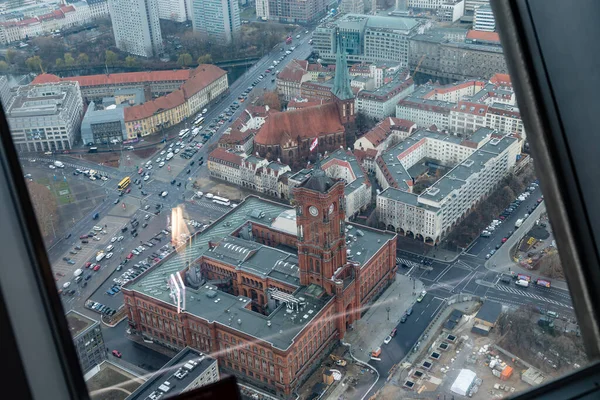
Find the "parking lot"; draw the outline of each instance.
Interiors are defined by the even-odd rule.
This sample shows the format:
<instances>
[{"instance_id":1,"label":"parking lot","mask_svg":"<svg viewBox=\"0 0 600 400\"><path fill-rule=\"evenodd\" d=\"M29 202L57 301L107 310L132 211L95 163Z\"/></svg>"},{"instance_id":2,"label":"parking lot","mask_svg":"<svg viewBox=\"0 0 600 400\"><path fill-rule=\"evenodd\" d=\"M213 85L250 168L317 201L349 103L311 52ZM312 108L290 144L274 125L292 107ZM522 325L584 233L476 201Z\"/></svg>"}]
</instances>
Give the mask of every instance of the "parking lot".
<instances>
[{"instance_id":1,"label":"parking lot","mask_svg":"<svg viewBox=\"0 0 600 400\"><path fill-rule=\"evenodd\" d=\"M123 223L119 227L118 235L123 235L125 238L112 259L110 265L110 271L108 275L103 275L104 282L98 286L89 297L90 300L107 306L116 309L123 305L122 292L111 295L107 293L115 284L114 280L119 278L135 264L146 258L153 253L158 253L159 249L166 245L170 245L170 236L160 232L166 228L167 222L167 216L170 216L170 212L163 211L158 215L151 214L143 210L139 210ZM133 249L147 242L153 243L152 247L145 245L146 250L142 251L140 255L133 255L131 259L127 259L127 257ZM131 225L130 221L136 218L140 223L137 231L138 235L134 239L131 234ZM129 229L123 233L119 230L126 224ZM160 241L150 239L158 235L162 238ZM122 268L118 271L118 267L121 262L125 262ZM151 219L145 220L145 215L151 215ZM144 223L148 223L147 228L142 227Z\"/></svg>"}]
</instances>

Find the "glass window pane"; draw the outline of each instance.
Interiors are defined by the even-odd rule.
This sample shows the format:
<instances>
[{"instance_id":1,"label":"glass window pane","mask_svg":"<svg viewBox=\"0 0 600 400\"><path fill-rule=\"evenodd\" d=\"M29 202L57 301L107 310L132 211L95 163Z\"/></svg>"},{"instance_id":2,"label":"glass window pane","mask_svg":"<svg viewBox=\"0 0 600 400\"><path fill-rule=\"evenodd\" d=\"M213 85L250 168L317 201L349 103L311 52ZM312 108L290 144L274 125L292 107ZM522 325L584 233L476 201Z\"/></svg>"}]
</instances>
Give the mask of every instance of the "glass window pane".
<instances>
[{"instance_id":1,"label":"glass window pane","mask_svg":"<svg viewBox=\"0 0 600 400\"><path fill-rule=\"evenodd\" d=\"M336 397L361 398L377 394L395 399L426 390L431 396L505 396L551 380L588 363L524 127L490 6L485 0L381 2L343 0L336 7L321 1L212 1L99 1L40 6L29 2L8 2L0 26L0 37L8 47L0 63L0 95L52 267L52 271L89 390L94 395L116 386L141 399L212 383L224 373L239 376L244 394L273 398L309 397L332 384ZM149 378L144 384L133 375Z\"/></svg>"}]
</instances>

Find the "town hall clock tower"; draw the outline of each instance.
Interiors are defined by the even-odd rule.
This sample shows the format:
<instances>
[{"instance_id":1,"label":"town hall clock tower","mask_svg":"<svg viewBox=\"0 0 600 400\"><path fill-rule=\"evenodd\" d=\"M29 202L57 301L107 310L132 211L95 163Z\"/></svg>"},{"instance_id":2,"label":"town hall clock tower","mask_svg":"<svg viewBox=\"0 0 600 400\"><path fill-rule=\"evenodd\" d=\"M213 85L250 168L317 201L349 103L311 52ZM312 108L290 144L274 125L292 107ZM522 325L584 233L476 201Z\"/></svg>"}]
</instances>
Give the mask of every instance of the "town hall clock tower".
<instances>
[{"instance_id":1,"label":"town hall clock tower","mask_svg":"<svg viewBox=\"0 0 600 400\"><path fill-rule=\"evenodd\" d=\"M335 294L335 286L332 278L336 270L346 264L344 182L340 180L335 180L327 176L317 163L314 168L311 176L294 189L294 198L296 202L296 214L300 279L301 285L315 284L324 288L328 294Z\"/></svg>"}]
</instances>

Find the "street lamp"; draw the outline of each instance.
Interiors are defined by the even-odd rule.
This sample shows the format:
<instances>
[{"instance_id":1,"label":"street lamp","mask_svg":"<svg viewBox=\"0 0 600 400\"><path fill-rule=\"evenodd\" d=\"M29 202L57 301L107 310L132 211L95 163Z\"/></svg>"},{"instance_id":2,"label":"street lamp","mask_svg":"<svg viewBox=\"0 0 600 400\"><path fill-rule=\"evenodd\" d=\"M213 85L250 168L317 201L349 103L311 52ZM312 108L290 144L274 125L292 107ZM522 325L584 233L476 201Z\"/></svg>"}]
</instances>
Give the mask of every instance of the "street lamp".
<instances>
[{"instance_id":1,"label":"street lamp","mask_svg":"<svg viewBox=\"0 0 600 400\"><path fill-rule=\"evenodd\" d=\"M391 310L391 309L388 305L386 308L387 314L387 318L388 322L390 320L389 315L389 314Z\"/></svg>"}]
</instances>

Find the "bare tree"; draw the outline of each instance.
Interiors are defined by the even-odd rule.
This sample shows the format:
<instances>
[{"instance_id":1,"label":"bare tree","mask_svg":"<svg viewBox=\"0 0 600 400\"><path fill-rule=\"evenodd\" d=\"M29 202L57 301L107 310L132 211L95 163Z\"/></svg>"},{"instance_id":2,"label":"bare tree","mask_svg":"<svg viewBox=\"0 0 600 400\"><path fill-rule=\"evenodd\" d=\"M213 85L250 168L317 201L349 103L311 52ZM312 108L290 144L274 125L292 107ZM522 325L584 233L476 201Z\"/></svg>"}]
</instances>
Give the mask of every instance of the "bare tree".
<instances>
[{"instance_id":1,"label":"bare tree","mask_svg":"<svg viewBox=\"0 0 600 400\"><path fill-rule=\"evenodd\" d=\"M544 256L538 261L539 271L541 275L551 278L558 279L564 279L564 274L562 266L558 252L554 252L548 254Z\"/></svg>"}]
</instances>

